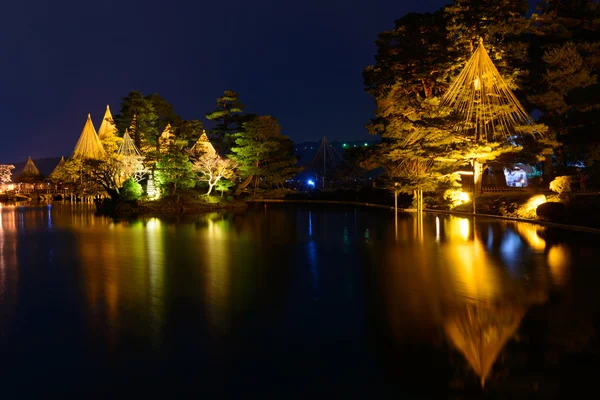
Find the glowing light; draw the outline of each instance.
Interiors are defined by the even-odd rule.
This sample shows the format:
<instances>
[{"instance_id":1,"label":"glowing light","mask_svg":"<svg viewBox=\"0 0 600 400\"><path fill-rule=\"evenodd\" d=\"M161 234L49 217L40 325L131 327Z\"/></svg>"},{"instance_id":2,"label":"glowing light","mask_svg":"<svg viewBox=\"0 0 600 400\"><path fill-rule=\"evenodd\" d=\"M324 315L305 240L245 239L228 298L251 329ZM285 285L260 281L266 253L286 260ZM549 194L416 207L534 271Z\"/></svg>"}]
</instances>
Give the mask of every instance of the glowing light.
<instances>
[{"instance_id":1,"label":"glowing light","mask_svg":"<svg viewBox=\"0 0 600 400\"><path fill-rule=\"evenodd\" d=\"M448 189L444 194L444 199L449 200L451 208L453 208L459 205L466 203L470 201L470 197L468 193L464 192L461 190L452 189Z\"/></svg>"},{"instance_id":2,"label":"glowing light","mask_svg":"<svg viewBox=\"0 0 600 400\"><path fill-rule=\"evenodd\" d=\"M149 219L146 225L146 229L150 231L159 229L160 227L160 220L157 218L153 218Z\"/></svg>"},{"instance_id":3,"label":"glowing light","mask_svg":"<svg viewBox=\"0 0 600 400\"><path fill-rule=\"evenodd\" d=\"M368 146L368 144L366 143L364 143L364 146Z\"/></svg>"},{"instance_id":4,"label":"glowing light","mask_svg":"<svg viewBox=\"0 0 600 400\"><path fill-rule=\"evenodd\" d=\"M315 184L313 180L308 180L307 183L309 186L314 186Z\"/></svg>"},{"instance_id":5,"label":"glowing light","mask_svg":"<svg viewBox=\"0 0 600 400\"><path fill-rule=\"evenodd\" d=\"M545 240L541 238L538 233L538 229L543 229L533 224L525 223L519 223L515 225L515 229L518 234L525 240L532 249L539 251L543 251L546 246Z\"/></svg>"},{"instance_id":6,"label":"glowing light","mask_svg":"<svg viewBox=\"0 0 600 400\"><path fill-rule=\"evenodd\" d=\"M550 269L552 280L555 284L560 286L566 282L567 274L566 275L567 270L570 265L570 249L566 246L561 244L552 246L548 252L547 259L548 265Z\"/></svg>"},{"instance_id":7,"label":"glowing light","mask_svg":"<svg viewBox=\"0 0 600 400\"><path fill-rule=\"evenodd\" d=\"M541 194L531 197L525 204L521 206L517 212L518 216L522 218L528 218L532 219L536 218L536 213L537 207L547 201L545 195Z\"/></svg>"},{"instance_id":8,"label":"glowing light","mask_svg":"<svg viewBox=\"0 0 600 400\"><path fill-rule=\"evenodd\" d=\"M436 226L436 241L439 242L441 237L440 232L440 221L438 216L436 216L435 224Z\"/></svg>"}]
</instances>

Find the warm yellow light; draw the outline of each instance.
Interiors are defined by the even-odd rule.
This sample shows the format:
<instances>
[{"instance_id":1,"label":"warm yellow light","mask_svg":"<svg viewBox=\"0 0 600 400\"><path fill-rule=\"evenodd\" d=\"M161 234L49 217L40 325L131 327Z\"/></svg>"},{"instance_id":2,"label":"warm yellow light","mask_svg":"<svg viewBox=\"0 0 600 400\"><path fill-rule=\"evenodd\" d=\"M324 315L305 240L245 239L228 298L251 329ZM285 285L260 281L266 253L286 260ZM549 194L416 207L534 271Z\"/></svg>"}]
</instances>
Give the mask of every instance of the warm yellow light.
<instances>
[{"instance_id":1,"label":"warm yellow light","mask_svg":"<svg viewBox=\"0 0 600 400\"><path fill-rule=\"evenodd\" d=\"M518 223L514 226L517 232L528 244L532 249L540 251L544 250L546 246L545 240L540 237L537 230L544 229L535 225L527 223Z\"/></svg>"},{"instance_id":2,"label":"warm yellow light","mask_svg":"<svg viewBox=\"0 0 600 400\"><path fill-rule=\"evenodd\" d=\"M518 216L522 218L526 218L535 219L537 215L536 213L537 207L547 201L546 196L542 194L540 194L530 198L527 202L519 208L517 212Z\"/></svg>"},{"instance_id":3,"label":"warm yellow light","mask_svg":"<svg viewBox=\"0 0 600 400\"><path fill-rule=\"evenodd\" d=\"M547 260L553 282L557 285L561 285L565 283L567 270L570 265L570 249L564 245L560 244L558 245L553 245L548 252L547 256Z\"/></svg>"},{"instance_id":4,"label":"warm yellow light","mask_svg":"<svg viewBox=\"0 0 600 400\"><path fill-rule=\"evenodd\" d=\"M470 198L469 194L461 190L455 189L448 189L444 194L443 198L450 201L450 207L453 208L459 205L469 202Z\"/></svg>"},{"instance_id":5,"label":"warm yellow light","mask_svg":"<svg viewBox=\"0 0 600 400\"><path fill-rule=\"evenodd\" d=\"M465 240L468 240L469 236L469 220L465 218L461 218L459 221L459 229L461 237Z\"/></svg>"},{"instance_id":6,"label":"warm yellow light","mask_svg":"<svg viewBox=\"0 0 600 400\"><path fill-rule=\"evenodd\" d=\"M157 218L152 218L150 219L149 219L146 225L146 229L150 231L156 230L160 228L160 220Z\"/></svg>"}]
</instances>

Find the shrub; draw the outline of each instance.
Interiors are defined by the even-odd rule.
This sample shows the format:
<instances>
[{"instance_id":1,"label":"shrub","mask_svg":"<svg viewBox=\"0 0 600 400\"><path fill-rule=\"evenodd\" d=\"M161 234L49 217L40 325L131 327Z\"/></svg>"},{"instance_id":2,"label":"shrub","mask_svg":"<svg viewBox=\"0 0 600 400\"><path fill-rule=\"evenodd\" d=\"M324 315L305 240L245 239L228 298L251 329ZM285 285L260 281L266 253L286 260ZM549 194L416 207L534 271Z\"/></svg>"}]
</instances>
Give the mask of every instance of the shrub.
<instances>
[{"instance_id":1,"label":"shrub","mask_svg":"<svg viewBox=\"0 0 600 400\"><path fill-rule=\"evenodd\" d=\"M129 178L124 182L122 187L120 191L120 199L124 201L136 201L140 198L143 193L143 190L141 185L133 179Z\"/></svg>"},{"instance_id":2,"label":"shrub","mask_svg":"<svg viewBox=\"0 0 600 400\"><path fill-rule=\"evenodd\" d=\"M549 186L550 190L551 190L559 194L567 193L571 192L571 188L572 178L569 176L558 176L551 182L550 182Z\"/></svg>"},{"instance_id":3,"label":"shrub","mask_svg":"<svg viewBox=\"0 0 600 400\"><path fill-rule=\"evenodd\" d=\"M536 213L538 217L554 222L560 222L564 219L566 208L563 203L555 202L547 202L537 206Z\"/></svg>"}]
</instances>

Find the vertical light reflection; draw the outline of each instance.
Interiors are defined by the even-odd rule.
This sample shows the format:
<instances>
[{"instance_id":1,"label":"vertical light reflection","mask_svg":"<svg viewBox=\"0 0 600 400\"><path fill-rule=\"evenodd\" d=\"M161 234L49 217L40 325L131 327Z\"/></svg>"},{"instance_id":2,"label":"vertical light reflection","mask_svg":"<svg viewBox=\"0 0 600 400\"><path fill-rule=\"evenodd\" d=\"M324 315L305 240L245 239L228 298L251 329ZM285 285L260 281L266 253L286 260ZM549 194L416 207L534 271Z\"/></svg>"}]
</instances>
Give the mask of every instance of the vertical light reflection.
<instances>
[{"instance_id":1,"label":"vertical light reflection","mask_svg":"<svg viewBox=\"0 0 600 400\"><path fill-rule=\"evenodd\" d=\"M15 214L16 211L14 207L2 206L0 203L0 330L2 325L2 317L11 315L17 302L17 285L19 276L19 272L17 262L17 242L18 236L16 235Z\"/></svg>"},{"instance_id":2,"label":"vertical light reflection","mask_svg":"<svg viewBox=\"0 0 600 400\"><path fill-rule=\"evenodd\" d=\"M552 280L555 285L560 286L564 285L568 278L568 272L571 262L571 253L569 247L563 244L552 245L547 255L547 260Z\"/></svg>"},{"instance_id":3,"label":"vertical light reflection","mask_svg":"<svg viewBox=\"0 0 600 400\"><path fill-rule=\"evenodd\" d=\"M149 284L147 290L150 308L153 318L153 325L152 329L153 337L153 343L156 347L160 341L161 325L163 320L164 306L163 301L164 283L163 278L166 261L166 257L164 249L164 241L162 235L161 221L157 218L152 218L146 222L145 230L146 248L148 264Z\"/></svg>"},{"instance_id":4,"label":"vertical light reflection","mask_svg":"<svg viewBox=\"0 0 600 400\"><path fill-rule=\"evenodd\" d=\"M538 232L545 228L532 224L519 222L512 225L517 233L524 239L531 248L539 252L543 252L546 246L546 241L539 236Z\"/></svg>"},{"instance_id":5,"label":"vertical light reflection","mask_svg":"<svg viewBox=\"0 0 600 400\"><path fill-rule=\"evenodd\" d=\"M220 336L229 332L230 328L230 319L231 309L230 298L231 280L229 268L230 261L229 256L231 250L227 238L229 228L228 221L222 220L217 220L219 214L212 214L207 217L207 221L205 254L207 258L206 269L207 278L206 281L206 295L207 313L213 336Z\"/></svg>"},{"instance_id":6,"label":"vertical light reflection","mask_svg":"<svg viewBox=\"0 0 600 400\"><path fill-rule=\"evenodd\" d=\"M440 225L440 221L438 216L437 215L435 219L436 235L436 242L438 242L439 243L441 239Z\"/></svg>"},{"instance_id":7,"label":"vertical light reflection","mask_svg":"<svg viewBox=\"0 0 600 400\"><path fill-rule=\"evenodd\" d=\"M308 214L309 222L309 239L307 245L307 252L308 258L310 265L311 281L312 287L312 299L318 299L318 269L316 253L316 244L312 236L312 215L310 210ZM347 226L344 229L344 248L349 245L349 240Z\"/></svg>"},{"instance_id":8,"label":"vertical light reflection","mask_svg":"<svg viewBox=\"0 0 600 400\"><path fill-rule=\"evenodd\" d=\"M470 231L469 220L465 218L450 217L448 221L448 227L447 231L449 242L443 246L444 255L443 259L446 264L451 275L451 281L455 284L458 291L469 298L488 301L497 297L501 289L499 272L501 269L487 252L475 230L473 230L473 241L468 241Z\"/></svg>"}]
</instances>

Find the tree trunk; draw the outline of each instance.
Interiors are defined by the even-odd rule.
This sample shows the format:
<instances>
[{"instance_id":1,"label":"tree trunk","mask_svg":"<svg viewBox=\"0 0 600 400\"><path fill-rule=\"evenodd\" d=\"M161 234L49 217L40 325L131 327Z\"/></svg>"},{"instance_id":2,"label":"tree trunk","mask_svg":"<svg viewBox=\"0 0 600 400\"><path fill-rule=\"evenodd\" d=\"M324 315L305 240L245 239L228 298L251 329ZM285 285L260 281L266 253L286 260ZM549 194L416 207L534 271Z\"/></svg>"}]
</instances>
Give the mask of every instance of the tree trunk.
<instances>
[{"instance_id":1,"label":"tree trunk","mask_svg":"<svg viewBox=\"0 0 600 400\"><path fill-rule=\"evenodd\" d=\"M209 188L206 194L206 196L210 196L210 195L212 191L214 186L215 186L216 182L211 184L210 180L209 182L207 182L209 186Z\"/></svg>"},{"instance_id":2,"label":"tree trunk","mask_svg":"<svg viewBox=\"0 0 600 400\"><path fill-rule=\"evenodd\" d=\"M246 178L246 180L239 185L235 192L236 195L239 195L242 191L244 189L251 183L254 177L255 176L251 175L250 176Z\"/></svg>"}]
</instances>

